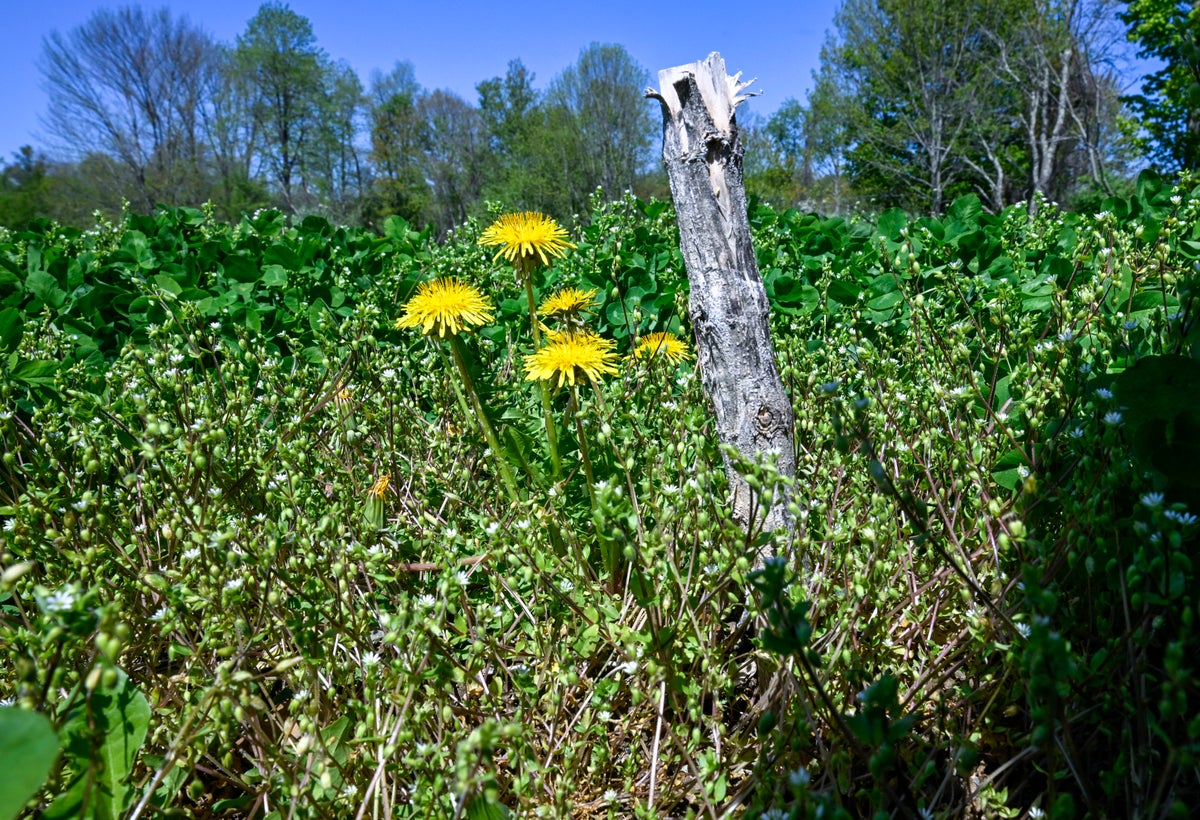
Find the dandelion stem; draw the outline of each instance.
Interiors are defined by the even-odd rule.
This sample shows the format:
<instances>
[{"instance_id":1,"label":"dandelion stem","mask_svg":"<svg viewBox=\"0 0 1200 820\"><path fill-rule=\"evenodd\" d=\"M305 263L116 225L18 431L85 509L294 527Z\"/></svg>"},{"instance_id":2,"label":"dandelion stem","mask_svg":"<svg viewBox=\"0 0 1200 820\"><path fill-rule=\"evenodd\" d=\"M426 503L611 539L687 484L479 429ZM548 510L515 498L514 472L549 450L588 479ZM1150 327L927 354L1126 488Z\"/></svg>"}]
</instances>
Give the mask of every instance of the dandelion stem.
<instances>
[{"instance_id":1,"label":"dandelion stem","mask_svg":"<svg viewBox=\"0 0 1200 820\"><path fill-rule=\"evenodd\" d=\"M520 495L516 481L500 447L495 433L489 422L467 367L461 341L455 334L449 337L451 350L460 375L474 408L474 414L478 421L512 501L520 503ZM455 389L461 404L463 399L456 382Z\"/></svg>"},{"instance_id":2,"label":"dandelion stem","mask_svg":"<svg viewBox=\"0 0 1200 820\"><path fill-rule=\"evenodd\" d=\"M548 384L543 380L540 384L541 394L541 400L554 481L560 481L562 474L562 464L558 444L557 430L553 417ZM535 353L540 348L540 334L538 326L533 286L533 270L528 270L523 272L531 324L531 329L534 349Z\"/></svg>"},{"instance_id":3,"label":"dandelion stem","mask_svg":"<svg viewBox=\"0 0 1200 820\"><path fill-rule=\"evenodd\" d=\"M592 508L596 510L595 483L587 440L583 428L576 386L570 385L570 409L574 417L581 459L587 483L588 493Z\"/></svg>"}]
</instances>

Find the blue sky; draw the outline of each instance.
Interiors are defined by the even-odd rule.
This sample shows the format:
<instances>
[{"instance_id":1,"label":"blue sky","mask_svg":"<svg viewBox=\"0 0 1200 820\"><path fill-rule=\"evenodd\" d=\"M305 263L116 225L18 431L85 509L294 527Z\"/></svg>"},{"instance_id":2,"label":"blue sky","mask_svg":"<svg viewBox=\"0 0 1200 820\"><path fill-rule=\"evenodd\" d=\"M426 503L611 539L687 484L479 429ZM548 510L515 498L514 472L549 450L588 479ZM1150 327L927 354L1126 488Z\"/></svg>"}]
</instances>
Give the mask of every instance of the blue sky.
<instances>
[{"instance_id":1,"label":"blue sky","mask_svg":"<svg viewBox=\"0 0 1200 820\"><path fill-rule=\"evenodd\" d=\"M710 51L720 51L731 74L740 70L764 94L750 103L751 109L767 115L788 97L804 98L827 31L832 29L837 0L765 0L756 4L721 0L609 0L602 2L524 2L432 0L341 0L337 3L296 0L288 5L312 22L317 41L334 59L349 61L366 84L372 69L388 70L400 59L413 63L418 81L427 88L447 88L476 104L475 84L505 73L509 59L520 58L535 75L535 84L540 90L591 42L619 43L654 76L658 70L704 58ZM21 145L44 146L39 119L47 108L37 64L44 38L56 29L64 33L85 21L95 9L132 4L126 0L105 3L79 0L0 0L4 23L0 53L0 161L8 161ZM141 4L149 10L167 6L224 41L232 42L258 10L261 0L149 0Z\"/></svg>"}]
</instances>

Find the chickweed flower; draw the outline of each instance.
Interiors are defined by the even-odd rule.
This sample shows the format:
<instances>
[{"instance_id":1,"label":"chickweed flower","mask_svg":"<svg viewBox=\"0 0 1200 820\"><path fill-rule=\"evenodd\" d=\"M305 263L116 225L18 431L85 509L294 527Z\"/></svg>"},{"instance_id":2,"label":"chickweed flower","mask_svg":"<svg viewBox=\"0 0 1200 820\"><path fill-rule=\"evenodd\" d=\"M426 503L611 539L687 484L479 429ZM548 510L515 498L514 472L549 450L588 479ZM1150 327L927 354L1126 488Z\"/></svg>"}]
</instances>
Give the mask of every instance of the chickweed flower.
<instances>
[{"instance_id":1,"label":"chickweed flower","mask_svg":"<svg viewBox=\"0 0 1200 820\"><path fill-rule=\"evenodd\" d=\"M425 335L435 335L440 339L486 324L493 319L493 309L478 289L453 278L448 278L420 284L415 295L404 307L404 314L394 322L397 329L420 327Z\"/></svg>"},{"instance_id":2,"label":"chickweed flower","mask_svg":"<svg viewBox=\"0 0 1200 820\"><path fill-rule=\"evenodd\" d=\"M613 350L615 343L592 332L583 332L574 334L556 334L545 347L525 359L526 381L551 381L558 377L557 386L561 387L565 382L573 386L584 377L595 382L602 374L615 375L617 371L615 366L616 356Z\"/></svg>"},{"instance_id":3,"label":"chickweed flower","mask_svg":"<svg viewBox=\"0 0 1200 820\"><path fill-rule=\"evenodd\" d=\"M479 245L498 247L494 258L498 259L502 256L518 269L525 270L532 266L536 258L544 266L548 266L551 258L563 257L568 249L577 247L567 240L568 233L551 218L538 212L522 212L502 215L480 235Z\"/></svg>"},{"instance_id":4,"label":"chickweed flower","mask_svg":"<svg viewBox=\"0 0 1200 820\"><path fill-rule=\"evenodd\" d=\"M1103 422L1108 425L1113 426L1119 425L1123 419L1123 414L1118 411L1110 411L1103 416Z\"/></svg>"},{"instance_id":5,"label":"chickweed flower","mask_svg":"<svg viewBox=\"0 0 1200 820\"><path fill-rule=\"evenodd\" d=\"M76 594L74 589L68 586L65 586L56 591L48 594L42 599L42 609L47 614L54 614L67 611L73 608L76 598Z\"/></svg>"},{"instance_id":6,"label":"chickweed flower","mask_svg":"<svg viewBox=\"0 0 1200 820\"><path fill-rule=\"evenodd\" d=\"M689 352L686 343L670 332L657 332L642 336L633 354L636 358L652 358L661 356L672 364L676 364L688 358Z\"/></svg>"},{"instance_id":7,"label":"chickweed flower","mask_svg":"<svg viewBox=\"0 0 1200 820\"><path fill-rule=\"evenodd\" d=\"M1166 517L1184 526L1190 526L1200 522L1200 518L1193 514L1185 511L1169 510L1164 513Z\"/></svg>"},{"instance_id":8,"label":"chickweed flower","mask_svg":"<svg viewBox=\"0 0 1200 820\"><path fill-rule=\"evenodd\" d=\"M1164 494L1160 492L1151 492L1141 496L1140 500L1143 505L1147 507L1154 508L1161 506L1164 501Z\"/></svg>"}]
</instances>

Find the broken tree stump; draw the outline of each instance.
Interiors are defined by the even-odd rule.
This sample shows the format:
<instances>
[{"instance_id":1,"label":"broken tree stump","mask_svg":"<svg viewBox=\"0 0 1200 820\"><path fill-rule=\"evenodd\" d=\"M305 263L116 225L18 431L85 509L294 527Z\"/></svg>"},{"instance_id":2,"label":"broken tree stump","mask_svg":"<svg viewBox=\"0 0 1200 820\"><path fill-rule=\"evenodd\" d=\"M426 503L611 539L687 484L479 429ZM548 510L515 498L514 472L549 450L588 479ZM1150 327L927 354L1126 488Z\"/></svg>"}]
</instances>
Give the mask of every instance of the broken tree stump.
<instances>
[{"instance_id":1,"label":"broken tree stump","mask_svg":"<svg viewBox=\"0 0 1200 820\"><path fill-rule=\"evenodd\" d=\"M659 71L659 90L646 89L646 96L659 100L663 115L663 152L680 230L681 247L690 283L689 309L703 385L714 407L719 441L751 462L773 461L781 476L795 477L794 420L791 405L780 378L769 333L769 305L753 251L747 213L742 167L743 151L734 114L749 83L739 83L740 73L730 78L719 53L713 52L705 60ZM787 507L791 496L782 485L772 488L772 504L765 505L727 454L724 462L731 491L734 518L748 530L791 531L793 523Z\"/></svg>"}]
</instances>

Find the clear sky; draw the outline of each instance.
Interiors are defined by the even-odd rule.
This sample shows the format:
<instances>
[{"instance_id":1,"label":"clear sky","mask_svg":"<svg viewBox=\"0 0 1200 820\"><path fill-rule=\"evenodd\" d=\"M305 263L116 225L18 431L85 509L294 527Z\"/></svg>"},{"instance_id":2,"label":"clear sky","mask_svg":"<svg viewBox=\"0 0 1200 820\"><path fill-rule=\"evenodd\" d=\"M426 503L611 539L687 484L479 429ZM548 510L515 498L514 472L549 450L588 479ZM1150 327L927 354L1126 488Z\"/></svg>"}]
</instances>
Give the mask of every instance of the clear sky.
<instances>
[{"instance_id":1,"label":"clear sky","mask_svg":"<svg viewBox=\"0 0 1200 820\"><path fill-rule=\"evenodd\" d=\"M418 81L426 88L447 88L476 105L476 83L505 73L509 59L520 58L535 75L534 85L541 90L591 42L620 44L654 77L660 69L699 60L719 50L730 74L742 71L744 80L759 78L752 88L764 92L748 106L767 115L789 97L804 98L827 31L831 29L838 0L614 0L467 1L447 0L294 0L289 7L311 20L318 44L335 60L347 60L367 85L372 69L390 70L397 61L411 61ZM45 146L48 141L39 137L47 100L37 66L44 38L54 30L65 33L84 22L96 9L137 3L76 0L0 0L0 19L5 20L0 39L0 162L7 162L21 145ZM149 0L141 4L148 10L167 6L223 41L232 42L256 13L261 0Z\"/></svg>"}]
</instances>

